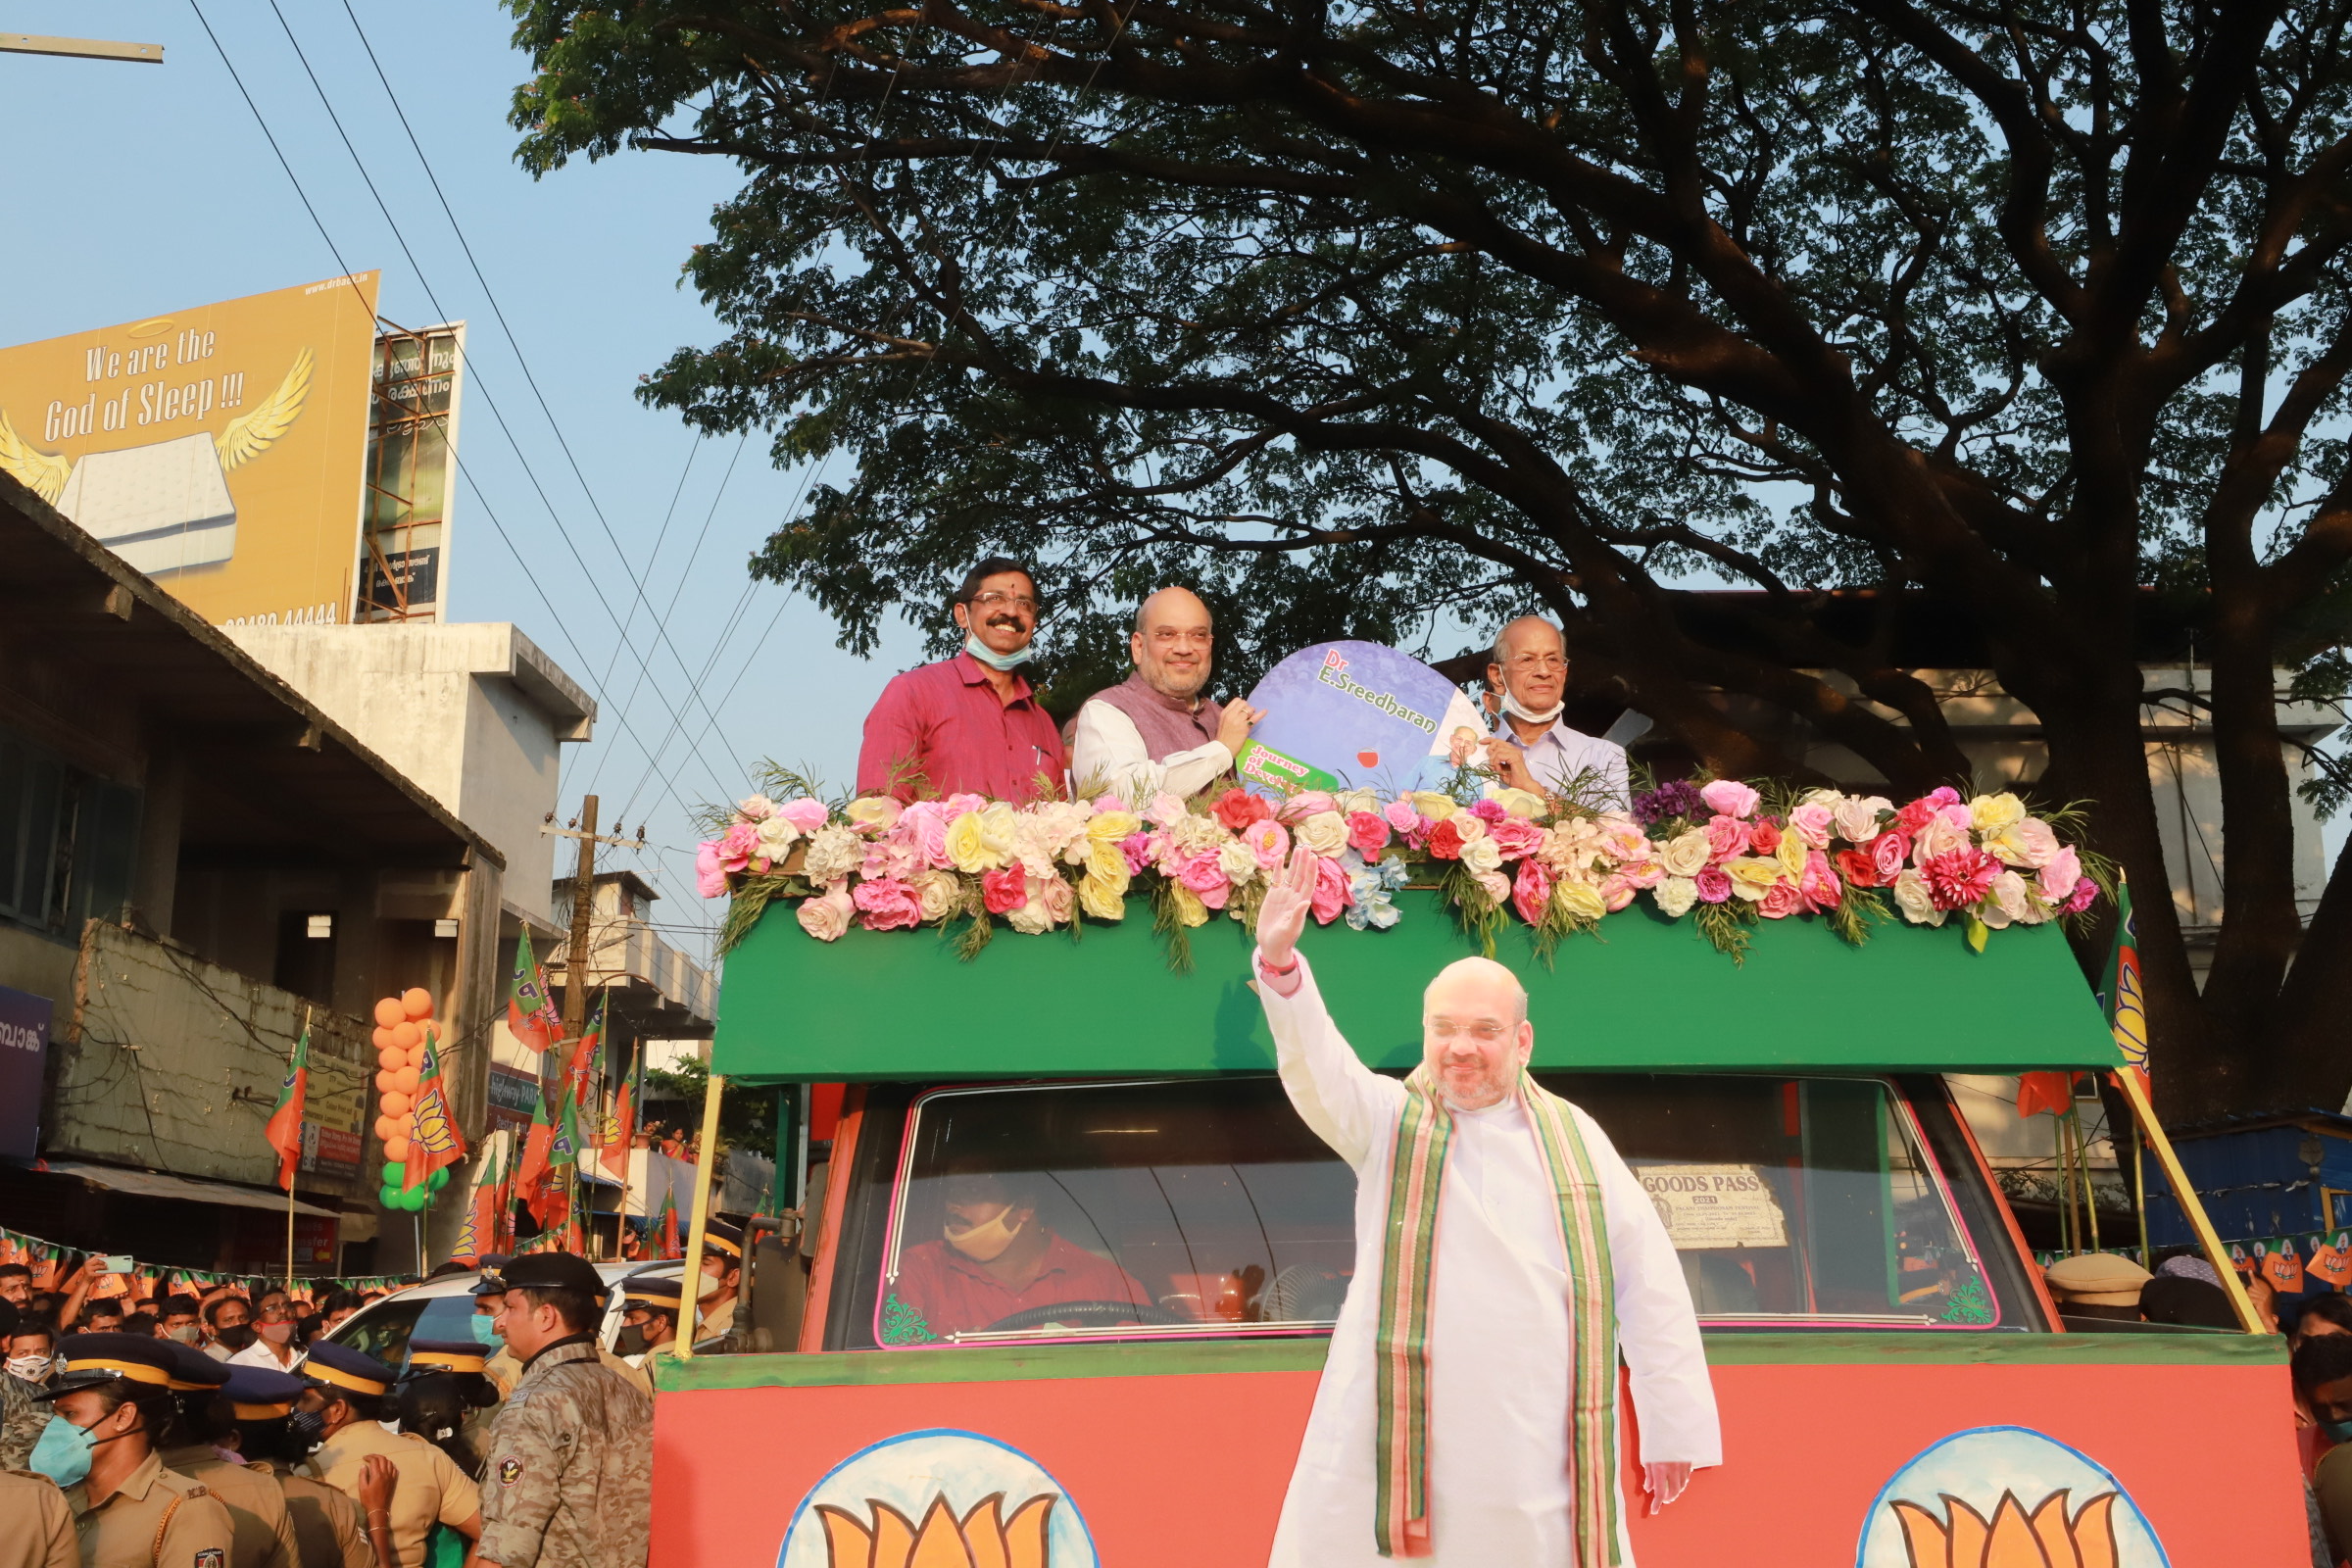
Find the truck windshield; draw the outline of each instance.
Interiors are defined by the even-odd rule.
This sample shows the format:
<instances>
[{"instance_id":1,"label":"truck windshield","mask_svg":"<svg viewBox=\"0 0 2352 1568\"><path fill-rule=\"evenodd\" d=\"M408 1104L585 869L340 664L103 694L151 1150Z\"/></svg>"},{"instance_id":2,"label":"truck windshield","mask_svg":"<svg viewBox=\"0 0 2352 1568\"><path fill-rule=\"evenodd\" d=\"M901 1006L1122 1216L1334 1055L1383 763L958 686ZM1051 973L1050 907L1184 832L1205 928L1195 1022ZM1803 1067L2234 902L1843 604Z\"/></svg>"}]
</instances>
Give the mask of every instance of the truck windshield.
<instances>
[{"instance_id":1,"label":"truck windshield","mask_svg":"<svg viewBox=\"0 0 2352 1568\"><path fill-rule=\"evenodd\" d=\"M962 1087L911 1094L901 1121L878 1093L867 1125L899 1135L862 1152L859 1213L850 1228L858 1298L841 1348L1329 1333L1354 1270L1354 1175L1301 1124L1273 1077ZM1897 1087L1882 1080L1718 1075L1544 1074L1543 1082L1592 1112L1643 1184L1679 1253L1702 1322L1719 1327L1877 1327L1981 1329L2023 1324L2014 1268L1988 1266L1976 1242L1997 1223L1984 1194L1955 1194L1914 1111ZM1940 1101L1926 1113L1949 1121Z\"/></svg>"}]
</instances>

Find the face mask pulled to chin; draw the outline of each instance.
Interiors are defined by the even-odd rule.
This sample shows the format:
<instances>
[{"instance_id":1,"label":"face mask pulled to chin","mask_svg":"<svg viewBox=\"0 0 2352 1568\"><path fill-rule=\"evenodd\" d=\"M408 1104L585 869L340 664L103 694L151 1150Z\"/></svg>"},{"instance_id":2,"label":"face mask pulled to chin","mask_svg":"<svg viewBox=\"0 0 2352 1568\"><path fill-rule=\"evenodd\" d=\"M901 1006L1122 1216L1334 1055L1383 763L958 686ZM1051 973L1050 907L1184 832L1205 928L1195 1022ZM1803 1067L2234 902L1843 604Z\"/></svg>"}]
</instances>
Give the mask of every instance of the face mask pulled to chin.
<instances>
[{"instance_id":1,"label":"face mask pulled to chin","mask_svg":"<svg viewBox=\"0 0 2352 1568\"><path fill-rule=\"evenodd\" d=\"M1007 1207L986 1222L958 1231L947 1227L943 1232L949 1245L962 1254L984 1264L1001 1257L1025 1227L1006 1224L1012 1208Z\"/></svg>"}]
</instances>

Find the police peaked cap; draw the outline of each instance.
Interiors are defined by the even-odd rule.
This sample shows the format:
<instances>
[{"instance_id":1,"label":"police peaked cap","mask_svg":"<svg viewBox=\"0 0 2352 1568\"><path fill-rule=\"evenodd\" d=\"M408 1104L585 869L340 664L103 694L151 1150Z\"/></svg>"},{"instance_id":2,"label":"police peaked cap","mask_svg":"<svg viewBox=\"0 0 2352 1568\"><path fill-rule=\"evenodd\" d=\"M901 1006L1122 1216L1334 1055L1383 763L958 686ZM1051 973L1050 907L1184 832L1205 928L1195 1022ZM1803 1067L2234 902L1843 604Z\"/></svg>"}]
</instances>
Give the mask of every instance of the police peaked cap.
<instances>
[{"instance_id":1,"label":"police peaked cap","mask_svg":"<svg viewBox=\"0 0 2352 1568\"><path fill-rule=\"evenodd\" d=\"M305 1381L297 1375L270 1368L239 1365L227 1368L228 1377L220 1392L231 1401L236 1419L243 1421L281 1419L288 1415L305 1391Z\"/></svg>"},{"instance_id":2,"label":"police peaked cap","mask_svg":"<svg viewBox=\"0 0 2352 1568\"><path fill-rule=\"evenodd\" d=\"M713 1216L707 1218L704 1245L705 1251L740 1261L743 1255L744 1233L740 1227Z\"/></svg>"},{"instance_id":3,"label":"police peaked cap","mask_svg":"<svg viewBox=\"0 0 2352 1568\"><path fill-rule=\"evenodd\" d=\"M388 1392L396 1380L393 1370L382 1361L332 1340L316 1343L297 1374L307 1385L320 1389L330 1399L345 1394L379 1397Z\"/></svg>"},{"instance_id":4,"label":"police peaked cap","mask_svg":"<svg viewBox=\"0 0 2352 1568\"><path fill-rule=\"evenodd\" d=\"M177 1393L210 1393L220 1388L227 1380L229 1368L198 1348L163 1340L162 1345L171 1357L172 1389Z\"/></svg>"},{"instance_id":5,"label":"police peaked cap","mask_svg":"<svg viewBox=\"0 0 2352 1568\"><path fill-rule=\"evenodd\" d=\"M490 1351L481 1344L471 1341L424 1341L412 1339L408 1346L409 1360L402 1374L403 1380L438 1373L483 1374Z\"/></svg>"},{"instance_id":6,"label":"police peaked cap","mask_svg":"<svg viewBox=\"0 0 2352 1568\"><path fill-rule=\"evenodd\" d=\"M638 1276L621 1281L624 1304L675 1312L680 1309L683 1294L681 1282L676 1279L662 1279Z\"/></svg>"},{"instance_id":7,"label":"police peaked cap","mask_svg":"<svg viewBox=\"0 0 2352 1568\"><path fill-rule=\"evenodd\" d=\"M36 1400L50 1400L66 1393L121 1382L131 1386L131 1392L156 1396L173 1391L177 1366L174 1344L145 1336L118 1333L87 1333L65 1336L58 1348L66 1365L50 1387L31 1396Z\"/></svg>"},{"instance_id":8,"label":"police peaked cap","mask_svg":"<svg viewBox=\"0 0 2352 1568\"><path fill-rule=\"evenodd\" d=\"M500 1271L508 1289L567 1290L581 1292L602 1300L607 1288L592 1264L575 1254L564 1252L537 1252L515 1258Z\"/></svg>"},{"instance_id":9,"label":"police peaked cap","mask_svg":"<svg viewBox=\"0 0 2352 1568\"><path fill-rule=\"evenodd\" d=\"M485 1254L478 1259L480 1277L468 1292L475 1297L493 1294L502 1294L508 1287L501 1271L513 1261L510 1254Z\"/></svg>"}]
</instances>

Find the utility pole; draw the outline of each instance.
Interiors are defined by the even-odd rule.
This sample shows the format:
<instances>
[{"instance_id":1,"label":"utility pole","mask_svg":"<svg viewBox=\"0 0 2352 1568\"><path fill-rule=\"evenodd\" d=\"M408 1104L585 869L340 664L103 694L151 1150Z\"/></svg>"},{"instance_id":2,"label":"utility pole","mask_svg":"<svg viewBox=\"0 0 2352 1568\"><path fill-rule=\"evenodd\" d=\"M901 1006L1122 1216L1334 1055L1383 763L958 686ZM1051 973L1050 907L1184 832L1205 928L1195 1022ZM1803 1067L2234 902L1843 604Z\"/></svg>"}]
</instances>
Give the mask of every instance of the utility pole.
<instances>
[{"instance_id":1,"label":"utility pole","mask_svg":"<svg viewBox=\"0 0 2352 1568\"><path fill-rule=\"evenodd\" d=\"M566 956L566 981L563 1026L567 1039L577 1040L584 1030L587 993L595 853L597 842L599 797L590 794L584 798L577 838L578 849L574 898Z\"/></svg>"}]
</instances>

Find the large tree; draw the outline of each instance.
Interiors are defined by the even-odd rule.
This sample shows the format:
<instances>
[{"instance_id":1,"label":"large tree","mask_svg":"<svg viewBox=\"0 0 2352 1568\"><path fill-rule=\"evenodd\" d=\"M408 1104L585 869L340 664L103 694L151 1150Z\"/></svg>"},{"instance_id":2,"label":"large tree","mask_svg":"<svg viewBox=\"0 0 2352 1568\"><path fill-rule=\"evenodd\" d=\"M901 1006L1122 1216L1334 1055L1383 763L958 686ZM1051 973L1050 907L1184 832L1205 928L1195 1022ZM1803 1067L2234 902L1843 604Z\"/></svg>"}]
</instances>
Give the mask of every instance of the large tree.
<instances>
[{"instance_id":1,"label":"large tree","mask_svg":"<svg viewBox=\"0 0 2352 1568\"><path fill-rule=\"evenodd\" d=\"M644 392L709 431L773 426L780 460L846 450L855 473L773 536L753 569L806 587L862 649L892 607L933 609L964 563L994 547L1038 558L1060 611L1048 637L1083 662L1115 647L1115 608L1168 576L1199 580L1227 613L1227 663L1335 633L1396 638L1540 606L1564 622L1582 686L1618 693L1722 772L1789 770L1788 736L1842 747L1903 790L1968 773L1934 688L1897 651L1907 609L1926 599L1966 616L2001 684L2038 715L2049 741L2043 797L2095 801L2092 837L2135 878L2159 1086L2171 1117L2344 1099L2352 1056L2328 1048L2352 1007L2352 869L2340 863L2306 924L2293 889L2294 757L2281 751L2281 666L2312 696L2341 696L2352 476L2343 430L2352 340L2349 4L2265 0L510 0L536 71L514 113L534 172L630 147L734 161L746 178L686 270L732 335L671 358ZM2210 724L2226 821L2226 919L2200 993L2167 886L2142 730L2146 625L2158 609L2194 626L2197 676L2160 697ZM1867 590L1863 613L1821 614L1831 589Z\"/></svg>"}]
</instances>

